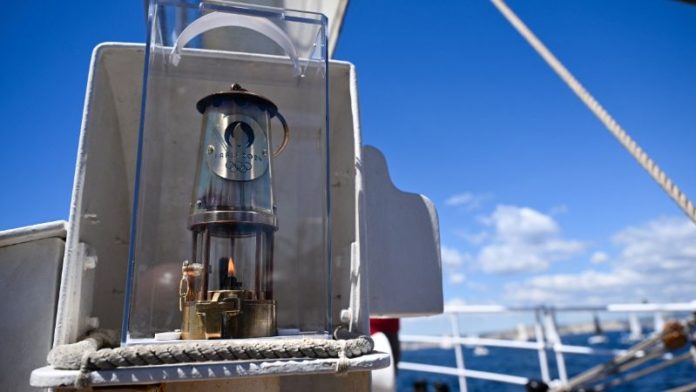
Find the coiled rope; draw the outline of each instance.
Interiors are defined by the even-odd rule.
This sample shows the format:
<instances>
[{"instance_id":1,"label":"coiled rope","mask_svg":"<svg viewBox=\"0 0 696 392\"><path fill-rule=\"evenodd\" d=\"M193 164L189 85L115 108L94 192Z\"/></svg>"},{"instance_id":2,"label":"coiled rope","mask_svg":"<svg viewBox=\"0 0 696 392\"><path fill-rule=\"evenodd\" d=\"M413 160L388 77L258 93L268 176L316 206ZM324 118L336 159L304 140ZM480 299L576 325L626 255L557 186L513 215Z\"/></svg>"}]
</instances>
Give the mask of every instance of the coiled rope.
<instances>
[{"instance_id":1,"label":"coiled rope","mask_svg":"<svg viewBox=\"0 0 696 392\"><path fill-rule=\"evenodd\" d=\"M491 0L495 6L512 25L589 109L604 125L675 202L692 221L696 224L696 209L691 201L665 173L610 115L602 106L581 84L568 70L546 47L506 4L501 0Z\"/></svg>"},{"instance_id":2,"label":"coiled rope","mask_svg":"<svg viewBox=\"0 0 696 392\"><path fill-rule=\"evenodd\" d=\"M48 355L48 363L56 369L81 370L81 375L76 382L76 387L86 387L89 372L95 370L109 370L118 368L155 365L196 363L218 361L299 359L338 358L336 373L345 373L349 367L349 359L371 353L375 344L369 336L353 335L346 331L336 331L336 340L309 338L255 339L178 342L110 348L118 344L114 331L96 329L89 333L85 339L79 342L55 347Z\"/></svg>"}]
</instances>

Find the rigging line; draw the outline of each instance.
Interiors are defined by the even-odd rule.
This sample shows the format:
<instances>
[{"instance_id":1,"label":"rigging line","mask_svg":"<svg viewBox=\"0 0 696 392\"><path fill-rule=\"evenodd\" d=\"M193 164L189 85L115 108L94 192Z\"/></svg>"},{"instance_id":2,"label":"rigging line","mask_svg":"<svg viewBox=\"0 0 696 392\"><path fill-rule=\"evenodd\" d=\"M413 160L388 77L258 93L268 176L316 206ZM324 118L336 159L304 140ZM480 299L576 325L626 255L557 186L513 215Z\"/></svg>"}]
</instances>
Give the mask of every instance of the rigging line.
<instances>
[{"instance_id":1,"label":"rigging line","mask_svg":"<svg viewBox=\"0 0 696 392\"><path fill-rule=\"evenodd\" d=\"M500 12L558 75L588 108L604 125L663 189L677 204L688 217L696 224L696 209L694 205L682 191L631 137L627 133L619 124L550 51L502 0L490 0Z\"/></svg>"}]
</instances>

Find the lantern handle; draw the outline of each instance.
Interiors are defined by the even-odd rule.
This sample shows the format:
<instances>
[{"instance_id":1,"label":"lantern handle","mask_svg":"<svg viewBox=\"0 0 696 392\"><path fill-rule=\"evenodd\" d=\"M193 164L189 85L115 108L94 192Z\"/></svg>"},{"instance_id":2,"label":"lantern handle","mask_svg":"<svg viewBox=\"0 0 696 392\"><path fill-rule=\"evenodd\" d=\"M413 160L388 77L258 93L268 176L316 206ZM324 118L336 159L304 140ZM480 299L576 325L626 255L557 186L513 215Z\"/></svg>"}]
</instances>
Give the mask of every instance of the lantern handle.
<instances>
[{"instance_id":1,"label":"lantern handle","mask_svg":"<svg viewBox=\"0 0 696 392\"><path fill-rule=\"evenodd\" d=\"M276 112L276 115L281 123L283 127L283 140L281 144L272 154L273 158L277 156L285 149L289 142L289 138L290 134L288 125L284 117L278 112Z\"/></svg>"},{"instance_id":2,"label":"lantern handle","mask_svg":"<svg viewBox=\"0 0 696 392\"><path fill-rule=\"evenodd\" d=\"M257 16L230 14L217 11L214 11L197 19L186 27L179 35L170 53L169 59L174 66L178 66L181 59L181 53L182 49L189 42L197 36L213 29L224 27L240 27L249 29L257 32L269 38L283 49L292 62L296 76L301 75L301 71L297 51L295 46L287 34L274 23L265 18Z\"/></svg>"}]
</instances>

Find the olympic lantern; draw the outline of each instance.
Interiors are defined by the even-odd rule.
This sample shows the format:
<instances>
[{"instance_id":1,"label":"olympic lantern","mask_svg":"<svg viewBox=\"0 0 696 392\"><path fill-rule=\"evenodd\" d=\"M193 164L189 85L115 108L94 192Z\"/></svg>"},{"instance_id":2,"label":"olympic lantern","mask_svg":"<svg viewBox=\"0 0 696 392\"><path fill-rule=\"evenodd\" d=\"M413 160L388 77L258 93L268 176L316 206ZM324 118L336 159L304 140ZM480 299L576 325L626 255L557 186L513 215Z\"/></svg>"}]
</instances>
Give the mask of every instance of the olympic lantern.
<instances>
[{"instance_id":1,"label":"olympic lantern","mask_svg":"<svg viewBox=\"0 0 696 392\"><path fill-rule=\"evenodd\" d=\"M196 180L189 223L193 238L192 260L183 262L180 286L180 309L182 313L182 339L237 338L272 336L276 334L276 302L273 297L273 263L274 233L278 228L272 186L272 158L282 152L289 140L289 130L286 122L273 102L234 83L231 90L208 95L200 100L196 107L203 116ZM271 150L271 122L276 117L283 126L283 139L275 151Z\"/></svg>"}]
</instances>

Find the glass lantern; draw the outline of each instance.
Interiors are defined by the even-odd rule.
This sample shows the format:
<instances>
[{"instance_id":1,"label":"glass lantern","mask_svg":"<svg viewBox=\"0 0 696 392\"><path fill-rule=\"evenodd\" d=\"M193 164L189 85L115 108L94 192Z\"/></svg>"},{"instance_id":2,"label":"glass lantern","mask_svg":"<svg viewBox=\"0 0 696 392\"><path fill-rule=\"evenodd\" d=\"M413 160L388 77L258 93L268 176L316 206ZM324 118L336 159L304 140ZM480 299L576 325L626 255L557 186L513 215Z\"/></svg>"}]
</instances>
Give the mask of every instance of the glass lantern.
<instances>
[{"instance_id":1,"label":"glass lantern","mask_svg":"<svg viewBox=\"0 0 696 392\"><path fill-rule=\"evenodd\" d=\"M329 280L331 263L329 250L328 121L326 17L318 14L218 1L187 1L151 0L149 7L149 36L145 52L144 87L134 194L128 281L122 339L125 345L174 338L193 340L250 338L296 335L327 336L331 329Z\"/></svg>"}]
</instances>

